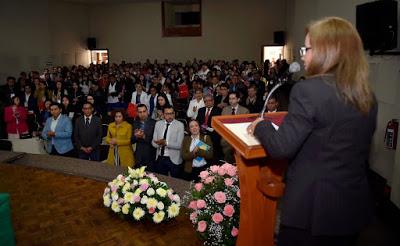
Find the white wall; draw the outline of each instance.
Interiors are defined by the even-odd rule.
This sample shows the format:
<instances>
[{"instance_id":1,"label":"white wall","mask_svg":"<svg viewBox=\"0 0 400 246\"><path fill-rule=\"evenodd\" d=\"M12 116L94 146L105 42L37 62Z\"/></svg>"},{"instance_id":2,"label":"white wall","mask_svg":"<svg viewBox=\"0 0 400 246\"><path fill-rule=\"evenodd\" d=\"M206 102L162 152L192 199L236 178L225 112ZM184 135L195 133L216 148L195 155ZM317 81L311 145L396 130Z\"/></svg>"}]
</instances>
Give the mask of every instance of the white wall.
<instances>
[{"instance_id":1,"label":"white wall","mask_svg":"<svg viewBox=\"0 0 400 246\"><path fill-rule=\"evenodd\" d=\"M62 1L40 0L35 1L25 0L2 0L0 3L0 33L2 33L0 40L0 84L5 83L5 77L11 75L17 77L20 71L42 70L47 64L60 65L67 65L87 63L86 39L88 35L88 7L84 5L60 2Z\"/></svg>"},{"instance_id":2,"label":"white wall","mask_svg":"<svg viewBox=\"0 0 400 246\"><path fill-rule=\"evenodd\" d=\"M395 151L385 149L383 144L385 128L388 121L393 118L400 119L400 56L368 56L371 69L371 84L378 99L379 105L377 128L374 136L370 159L371 168L387 179L392 188L392 201L400 207L400 150ZM328 0L287 0L288 8L287 12L288 20L288 43L295 59L299 59L297 50L304 44L304 33L305 27L310 21L318 19L325 16L339 16L349 20L355 25L356 14L356 5L370 1L356 0L338 0L334 1Z\"/></svg>"},{"instance_id":3,"label":"white wall","mask_svg":"<svg viewBox=\"0 0 400 246\"><path fill-rule=\"evenodd\" d=\"M91 7L90 12L90 36L96 37L98 42L98 48L109 48L111 62L118 62L122 60L133 61L142 61L147 58L160 60L166 58L172 61L184 61L195 58L238 59L261 61L261 45L271 44L273 40L273 32L279 30L285 30L285 22L286 1L276 0L202 0L202 37L174 37L162 38L161 2L110 4Z\"/></svg>"}]
</instances>

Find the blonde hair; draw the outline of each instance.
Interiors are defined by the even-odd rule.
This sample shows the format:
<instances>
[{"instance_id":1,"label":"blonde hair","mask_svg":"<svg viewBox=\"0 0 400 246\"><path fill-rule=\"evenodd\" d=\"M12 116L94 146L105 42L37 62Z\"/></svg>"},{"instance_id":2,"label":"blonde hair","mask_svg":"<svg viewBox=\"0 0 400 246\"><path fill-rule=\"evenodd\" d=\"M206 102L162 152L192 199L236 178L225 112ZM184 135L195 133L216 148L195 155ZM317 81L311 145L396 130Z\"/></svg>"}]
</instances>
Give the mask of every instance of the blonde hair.
<instances>
[{"instance_id":1,"label":"blonde hair","mask_svg":"<svg viewBox=\"0 0 400 246\"><path fill-rule=\"evenodd\" d=\"M368 82L369 71L369 67L364 54L362 42L358 33L350 22L341 18L335 17L328 17L312 23L307 27L306 31L309 36L310 42L312 49L312 57L307 69L307 76L312 76L331 73L335 75L336 83L339 93L344 98L345 102L353 104L362 114L367 114L374 103L374 97Z\"/></svg>"}]
</instances>

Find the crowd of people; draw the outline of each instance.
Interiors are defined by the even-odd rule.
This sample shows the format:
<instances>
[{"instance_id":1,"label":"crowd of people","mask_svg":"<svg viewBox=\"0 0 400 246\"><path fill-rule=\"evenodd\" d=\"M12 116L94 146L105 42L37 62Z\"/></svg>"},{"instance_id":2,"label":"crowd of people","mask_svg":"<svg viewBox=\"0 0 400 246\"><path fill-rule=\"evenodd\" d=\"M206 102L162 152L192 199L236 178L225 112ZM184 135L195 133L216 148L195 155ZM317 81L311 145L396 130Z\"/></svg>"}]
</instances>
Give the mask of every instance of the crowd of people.
<instances>
[{"instance_id":1,"label":"crowd of people","mask_svg":"<svg viewBox=\"0 0 400 246\"><path fill-rule=\"evenodd\" d=\"M212 117L218 115L257 113L262 110L268 93L279 78L287 77L289 66L285 60L278 60L272 64L267 60L260 69L254 62L224 61L203 61L194 59L185 63L171 63L166 59L162 64L157 61L140 63L102 64L85 66L59 67L45 69L43 73L33 71L29 73L21 72L19 78L7 77L7 83L0 88L2 108L6 132L7 138L20 138L24 136L39 136L46 140L46 149L50 154L81 158L96 161L100 160L100 146L104 138L109 147L107 161L110 165L133 166L147 166L150 170L175 177L184 177L196 180L197 174L211 164L223 160L234 163L232 147L215 132L211 125ZM281 109L277 97L272 96L267 103L268 111L273 112Z\"/></svg>"}]
</instances>

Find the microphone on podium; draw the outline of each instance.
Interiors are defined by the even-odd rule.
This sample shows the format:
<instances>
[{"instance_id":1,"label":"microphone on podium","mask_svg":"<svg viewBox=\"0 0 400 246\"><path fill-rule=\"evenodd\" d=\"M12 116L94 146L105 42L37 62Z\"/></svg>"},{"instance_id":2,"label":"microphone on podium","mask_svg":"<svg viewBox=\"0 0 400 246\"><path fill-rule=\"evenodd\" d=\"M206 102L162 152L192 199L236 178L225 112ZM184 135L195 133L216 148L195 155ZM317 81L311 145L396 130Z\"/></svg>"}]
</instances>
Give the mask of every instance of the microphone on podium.
<instances>
[{"instance_id":1,"label":"microphone on podium","mask_svg":"<svg viewBox=\"0 0 400 246\"><path fill-rule=\"evenodd\" d=\"M283 78L278 78L278 82L271 90L268 95L266 99L262 110L259 117L263 119L264 117L265 109L266 111L268 101L272 95L277 89L288 81L288 77L290 76L286 76ZM289 74L292 74L300 71L300 65L298 62L295 62L291 63L288 70Z\"/></svg>"}]
</instances>

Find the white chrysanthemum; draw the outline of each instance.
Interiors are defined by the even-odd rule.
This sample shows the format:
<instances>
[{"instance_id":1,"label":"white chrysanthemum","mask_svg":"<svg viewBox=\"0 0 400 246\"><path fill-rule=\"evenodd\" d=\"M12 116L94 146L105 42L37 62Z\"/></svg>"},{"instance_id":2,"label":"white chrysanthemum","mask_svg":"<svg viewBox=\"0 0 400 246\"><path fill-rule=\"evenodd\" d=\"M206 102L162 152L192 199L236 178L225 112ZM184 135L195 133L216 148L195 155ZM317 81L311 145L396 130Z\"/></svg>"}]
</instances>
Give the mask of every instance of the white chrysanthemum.
<instances>
[{"instance_id":1,"label":"white chrysanthemum","mask_svg":"<svg viewBox=\"0 0 400 246\"><path fill-rule=\"evenodd\" d=\"M122 189L122 193L125 194L128 190L129 188L130 190L130 183L125 183L125 184Z\"/></svg>"},{"instance_id":2,"label":"white chrysanthemum","mask_svg":"<svg viewBox=\"0 0 400 246\"><path fill-rule=\"evenodd\" d=\"M111 207L112 210L117 213L121 211L121 209L119 205L116 201L113 201Z\"/></svg>"},{"instance_id":3,"label":"white chrysanthemum","mask_svg":"<svg viewBox=\"0 0 400 246\"><path fill-rule=\"evenodd\" d=\"M135 220L139 220L143 217L145 213L143 209L139 207L138 207L136 208L135 208L132 214Z\"/></svg>"},{"instance_id":4,"label":"white chrysanthemum","mask_svg":"<svg viewBox=\"0 0 400 246\"><path fill-rule=\"evenodd\" d=\"M142 197L140 202L142 203L140 204L147 204L148 198L147 196L144 196Z\"/></svg>"},{"instance_id":5,"label":"white chrysanthemum","mask_svg":"<svg viewBox=\"0 0 400 246\"><path fill-rule=\"evenodd\" d=\"M179 213L180 208L176 203L172 203L168 208L168 217L171 218L176 217Z\"/></svg>"},{"instance_id":6,"label":"white chrysanthemum","mask_svg":"<svg viewBox=\"0 0 400 246\"><path fill-rule=\"evenodd\" d=\"M153 198L149 198L147 201L146 205L148 209L157 207L158 202L157 200Z\"/></svg>"},{"instance_id":7,"label":"white chrysanthemum","mask_svg":"<svg viewBox=\"0 0 400 246\"><path fill-rule=\"evenodd\" d=\"M127 192L126 194L125 192L124 198L125 202L128 202L132 204L134 203L134 199L132 198L134 198L134 194L131 192Z\"/></svg>"},{"instance_id":8,"label":"white chrysanthemum","mask_svg":"<svg viewBox=\"0 0 400 246\"><path fill-rule=\"evenodd\" d=\"M133 185L136 186L138 185L138 181L136 179L133 181Z\"/></svg>"},{"instance_id":9,"label":"white chrysanthemum","mask_svg":"<svg viewBox=\"0 0 400 246\"><path fill-rule=\"evenodd\" d=\"M120 181L117 181L116 185L119 187L121 187L125 185L125 182L118 180Z\"/></svg>"},{"instance_id":10,"label":"white chrysanthemum","mask_svg":"<svg viewBox=\"0 0 400 246\"><path fill-rule=\"evenodd\" d=\"M158 188L156 191L157 194L161 197L165 197L167 195L167 191L166 190L162 188Z\"/></svg>"},{"instance_id":11,"label":"white chrysanthemum","mask_svg":"<svg viewBox=\"0 0 400 246\"><path fill-rule=\"evenodd\" d=\"M113 201L117 201L119 197L118 193L114 192L112 192L111 195Z\"/></svg>"},{"instance_id":12,"label":"white chrysanthemum","mask_svg":"<svg viewBox=\"0 0 400 246\"><path fill-rule=\"evenodd\" d=\"M148 196L152 196L156 193L155 192L153 188L151 188L147 189L147 192L146 192Z\"/></svg>"},{"instance_id":13,"label":"white chrysanthemum","mask_svg":"<svg viewBox=\"0 0 400 246\"><path fill-rule=\"evenodd\" d=\"M129 203L126 203L126 204L122 206L122 213L124 214L128 214L129 212L130 207Z\"/></svg>"},{"instance_id":14,"label":"white chrysanthemum","mask_svg":"<svg viewBox=\"0 0 400 246\"><path fill-rule=\"evenodd\" d=\"M138 170L138 175L140 178L144 177L145 173L145 168L147 167L143 166L139 169Z\"/></svg>"},{"instance_id":15,"label":"white chrysanthemum","mask_svg":"<svg viewBox=\"0 0 400 246\"><path fill-rule=\"evenodd\" d=\"M153 221L156 223L158 223L162 222L165 216L165 212L161 211L160 212L156 213L158 212L154 213L153 217Z\"/></svg>"},{"instance_id":16,"label":"white chrysanthemum","mask_svg":"<svg viewBox=\"0 0 400 246\"><path fill-rule=\"evenodd\" d=\"M103 196L103 202L106 207L110 207L111 203L111 200L109 195L105 195L107 196Z\"/></svg>"},{"instance_id":17,"label":"white chrysanthemum","mask_svg":"<svg viewBox=\"0 0 400 246\"><path fill-rule=\"evenodd\" d=\"M157 207L159 210L163 210L165 207L163 203L163 201L162 203L161 201L157 203Z\"/></svg>"}]
</instances>

